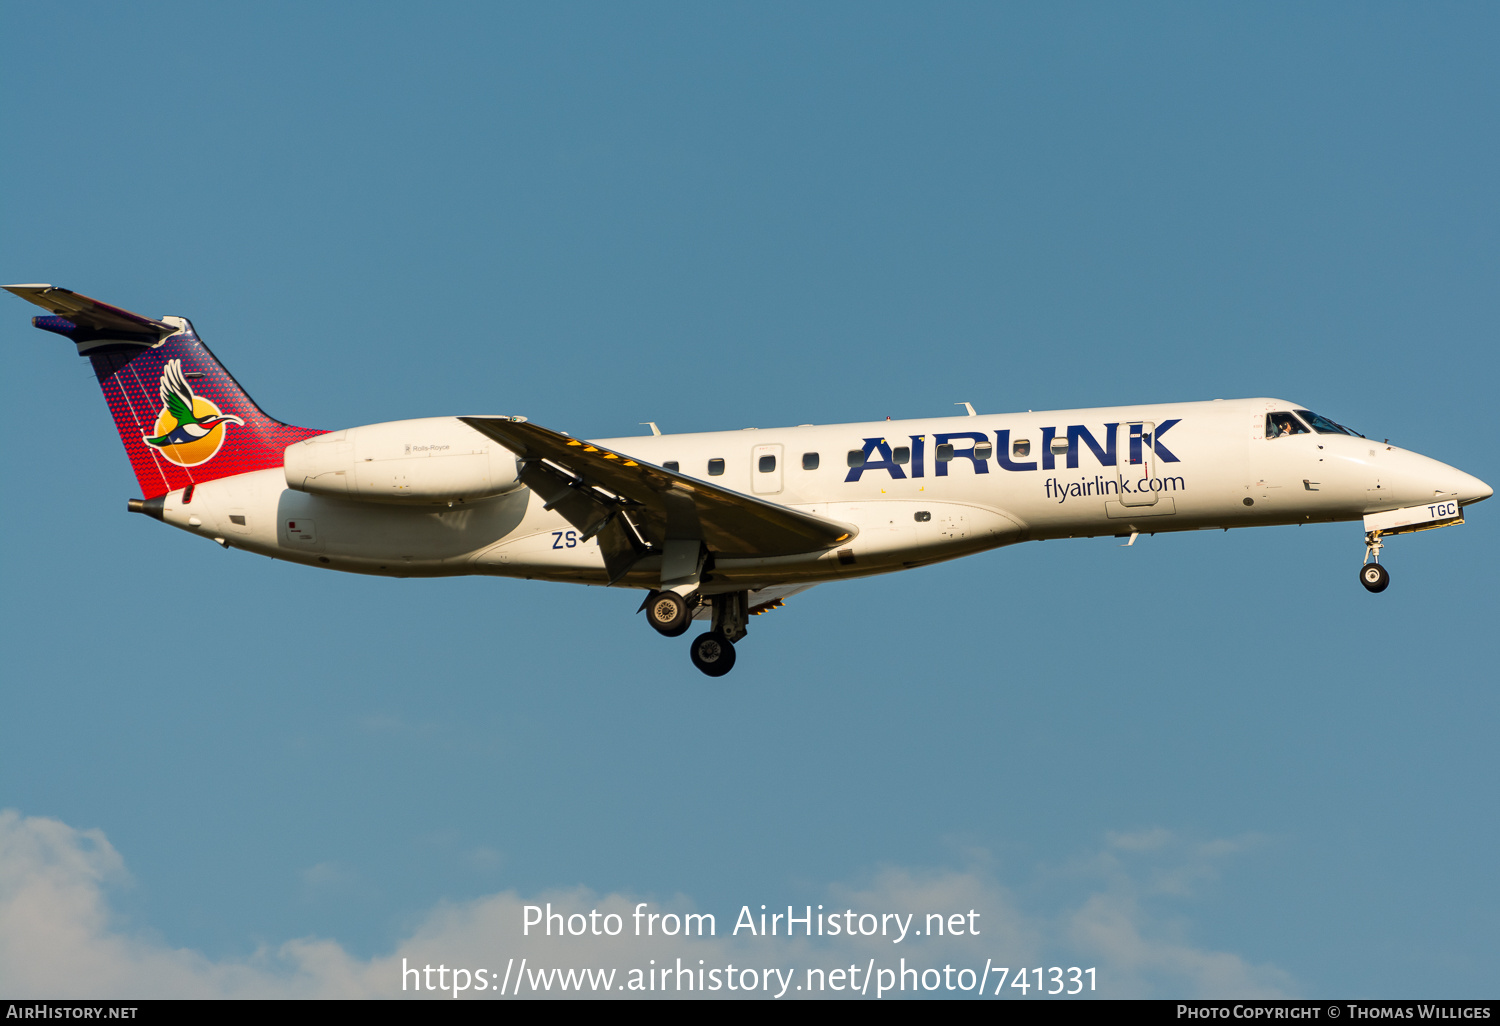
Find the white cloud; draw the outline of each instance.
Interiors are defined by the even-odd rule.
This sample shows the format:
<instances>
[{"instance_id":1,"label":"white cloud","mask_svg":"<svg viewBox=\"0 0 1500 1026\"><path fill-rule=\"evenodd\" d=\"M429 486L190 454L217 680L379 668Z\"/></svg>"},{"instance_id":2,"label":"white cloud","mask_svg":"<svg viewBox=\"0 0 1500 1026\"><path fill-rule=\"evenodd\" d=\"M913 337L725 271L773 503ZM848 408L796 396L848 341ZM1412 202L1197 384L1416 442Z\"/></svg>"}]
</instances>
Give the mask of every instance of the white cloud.
<instances>
[{"instance_id":1,"label":"white cloud","mask_svg":"<svg viewBox=\"0 0 1500 1026\"><path fill-rule=\"evenodd\" d=\"M1049 913L1028 912L983 862L964 870L879 869L860 885L834 883L827 890L822 914L880 914L862 922L875 936L785 938L783 922L776 938L731 935L739 908L702 909L686 896L650 901L646 913L714 913L718 936L688 939L661 935L659 919L651 937L632 937L637 896L571 889L524 897L509 891L436 908L389 955L355 959L334 939L298 938L243 959L213 960L112 926L107 888L125 877L123 861L101 832L4 810L0 815L0 978L10 993L36 997L402 997L403 968L445 967L445 986L453 987L452 966L467 970L468 996L492 996L509 965L512 983L523 957L530 973L557 968L614 968L613 988L630 983L630 973L664 967L708 970L734 964L738 973L774 967L772 993L784 986L786 996L805 996L806 970L849 970L859 984L873 957L880 982L896 983L901 959L916 970L954 968L944 980L962 982L958 969L981 971L987 957L997 965L1096 965L1100 996L1271 996L1292 990L1292 979L1273 967L1252 965L1233 953L1195 948L1185 926L1151 911L1158 900L1189 897L1196 881L1213 878L1213 862L1245 842L1186 843L1165 830L1111 836L1100 852L1067 868L1080 893ZM619 916L620 936L520 937L524 906L548 904L563 914ZM307 884L337 883L345 871L331 863L307 870ZM944 936L925 936L927 914L944 914ZM884 913L910 914L907 938L894 944L900 926ZM725 988L713 996L745 996ZM964 936L946 935L956 922Z\"/></svg>"},{"instance_id":2,"label":"white cloud","mask_svg":"<svg viewBox=\"0 0 1500 1026\"><path fill-rule=\"evenodd\" d=\"M1252 965L1233 953L1201 950L1171 936L1176 931L1158 924L1149 936L1141 925L1148 920L1136 895L1129 892L1091 895L1069 918L1066 933L1077 950L1087 953L1109 972L1110 997L1248 998L1289 996L1294 985L1290 975L1272 966Z\"/></svg>"}]
</instances>

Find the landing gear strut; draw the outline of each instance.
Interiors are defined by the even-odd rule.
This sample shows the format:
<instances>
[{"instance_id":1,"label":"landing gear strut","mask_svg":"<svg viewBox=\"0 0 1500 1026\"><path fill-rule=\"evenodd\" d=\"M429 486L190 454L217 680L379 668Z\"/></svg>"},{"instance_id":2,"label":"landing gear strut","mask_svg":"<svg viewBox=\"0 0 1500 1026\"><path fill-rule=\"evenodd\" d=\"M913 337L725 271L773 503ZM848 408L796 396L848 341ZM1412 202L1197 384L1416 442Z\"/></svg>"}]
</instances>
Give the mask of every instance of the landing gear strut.
<instances>
[{"instance_id":1,"label":"landing gear strut","mask_svg":"<svg viewBox=\"0 0 1500 1026\"><path fill-rule=\"evenodd\" d=\"M748 592L742 591L712 596L712 631L695 638L690 648L690 656L694 666L707 675L717 677L727 674L734 666L736 655L733 643L746 637L748 616Z\"/></svg>"},{"instance_id":2,"label":"landing gear strut","mask_svg":"<svg viewBox=\"0 0 1500 1026\"><path fill-rule=\"evenodd\" d=\"M1387 570L1379 564L1379 554L1383 545L1380 531L1371 531L1366 534L1366 558L1360 572L1360 583L1371 593L1381 593L1389 586L1390 576Z\"/></svg>"}]
</instances>

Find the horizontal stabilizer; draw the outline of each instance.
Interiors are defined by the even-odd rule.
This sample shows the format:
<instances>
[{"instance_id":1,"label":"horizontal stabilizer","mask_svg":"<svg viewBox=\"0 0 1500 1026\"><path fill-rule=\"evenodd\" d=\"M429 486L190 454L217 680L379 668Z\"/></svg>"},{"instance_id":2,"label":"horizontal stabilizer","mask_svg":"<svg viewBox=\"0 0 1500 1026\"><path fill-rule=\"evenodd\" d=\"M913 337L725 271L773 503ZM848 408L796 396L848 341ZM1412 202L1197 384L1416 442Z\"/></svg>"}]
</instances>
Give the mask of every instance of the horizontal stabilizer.
<instances>
[{"instance_id":1,"label":"horizontal stabilizer","mask_svg":"<svg viewBox=\"0 0 1500 1026\"><path fill-rule=\"evenodd\" d=\"M828 549L854 537L855 527L707 483L533 424L501 418L463 417L465 423L501 443L533 467L523 471L521 479L530 485L540 473L547 503L592 535L616 512L624 513L647 542L659 547L667 540L700 540L713 552L721 556L751 558L790 555ZM572 475L571 479L544 466L548 463Z\"/></svg>"},{"instance_id":2,"label":"horizontal stabilizer","mask_svg":"<svg viewBox=\"0 0 1500 1026\"><path fill-rule=\"evenodd\" d=\"M111 343L140 346L153 346L180 330L180 326L127 311L59 287L46 284L18 284L3 287L8 291L51 312L56 316L33 318L36 327L64 335L78 344L80 353Z\"/></svg>"}]
</instances>

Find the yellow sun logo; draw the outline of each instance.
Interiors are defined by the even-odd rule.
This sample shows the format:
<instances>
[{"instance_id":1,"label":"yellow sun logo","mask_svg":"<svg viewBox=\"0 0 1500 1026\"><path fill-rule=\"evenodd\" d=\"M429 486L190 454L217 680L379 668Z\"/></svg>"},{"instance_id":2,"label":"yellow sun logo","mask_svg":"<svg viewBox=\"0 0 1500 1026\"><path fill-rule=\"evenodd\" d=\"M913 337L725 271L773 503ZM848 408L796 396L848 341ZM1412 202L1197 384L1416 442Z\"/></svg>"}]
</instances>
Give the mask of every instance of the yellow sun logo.
<instances>
[{"instance_id":1,"label":"yellow sun logo","mask_svg":"<svg viewBox=\"0 0 1500 1026\"><path fill-rule=\"evenodd\" d=\"M243 420L236 416L223 414L216 404L193 393L181 368L181 360L167 361L163 369L159 390L163 406L154 424L154 436L143 436L143 441L178 466L187 467L199 465L213 458L222 446L229 424L243 425Z\"/></svg>"}]
</instances>

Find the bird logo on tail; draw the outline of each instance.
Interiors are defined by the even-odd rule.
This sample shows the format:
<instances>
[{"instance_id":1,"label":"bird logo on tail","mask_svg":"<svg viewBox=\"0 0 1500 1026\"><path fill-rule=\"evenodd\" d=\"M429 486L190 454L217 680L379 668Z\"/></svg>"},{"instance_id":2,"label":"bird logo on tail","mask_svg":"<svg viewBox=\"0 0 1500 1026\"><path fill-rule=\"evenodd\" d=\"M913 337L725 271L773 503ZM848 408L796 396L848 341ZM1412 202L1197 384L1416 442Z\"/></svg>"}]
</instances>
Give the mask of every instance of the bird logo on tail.
<instances>
[{"instance_id":1,"label":"bird logo on tail","mask_svg":"<svg viewBox=\"0 0 1500 1026\"><path fill-rule=\"evenodd\" d=\"M213 458L221 448L229 424L243 426L244 422L239 416L224 415L214 403L193 393L179 359L171 359L163 368L159 389L162 406L154 425L155 436L143 436L143 441L176 465L186 467L199 465Z\"/></svg>"}]
</instances>

